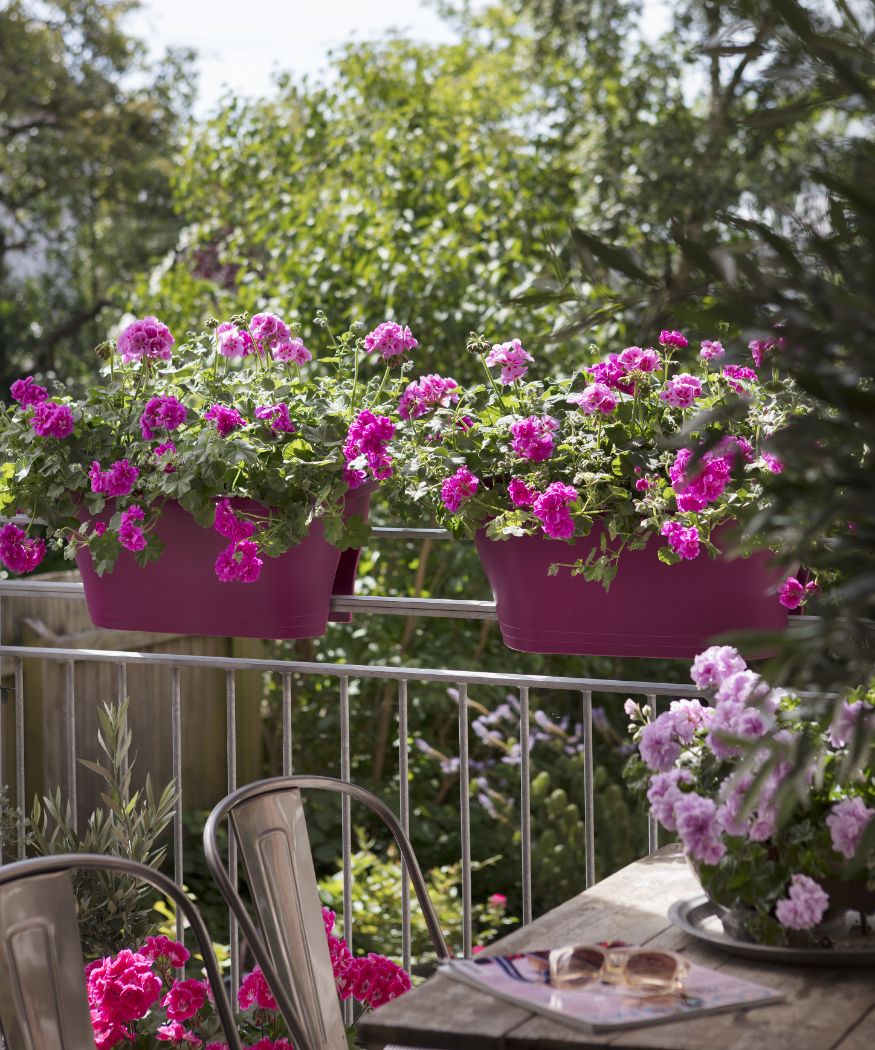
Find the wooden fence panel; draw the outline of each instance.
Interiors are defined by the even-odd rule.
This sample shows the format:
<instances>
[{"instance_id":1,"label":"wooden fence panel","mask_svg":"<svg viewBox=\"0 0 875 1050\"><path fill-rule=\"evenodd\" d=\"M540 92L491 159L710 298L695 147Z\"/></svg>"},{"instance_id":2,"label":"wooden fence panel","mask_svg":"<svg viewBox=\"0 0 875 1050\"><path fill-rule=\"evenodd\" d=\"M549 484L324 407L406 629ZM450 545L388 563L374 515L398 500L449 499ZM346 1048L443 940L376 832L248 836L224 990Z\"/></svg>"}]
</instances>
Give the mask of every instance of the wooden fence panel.
<instances>
[{"instance_id":1,"label":"wooden fence panel","mask_svg":"<svg viewBox=\"0 0 875 1050\"><path fill-rule=\"evenodd\" d=\"M83 600L25 597L2 601L2 638L5 643L48 647L105 649L222 657L262 655L262 641L113 631L92 627ZM223 670L197 668L181 670L182 756L183 803L186 809L210 807L227 792L226 676ZM66 740L66 668L63 662L24 660L26 786L25 802L28 809L34 795L66 788L69 767ZM171 713L171 668L129 665L127 672L127 692L130 697L129 722L137 757L133 779L138 786L149 772L156 789L172 778ZM79 663L74 673L76 757L97 759L98 707L119 696L116 665ZM263 684L258 672L238 672L235 678L237 708L238 778L241 783L261 777L263 770L263 747L260 714ZM8 659L2 668L5 781L14 784L13 667ZM77 791L80 817L88 815L99 803L99 778L77 763ZM54 579L77 579L75 574L51 574Z\"/></svg>"}]
</instances>

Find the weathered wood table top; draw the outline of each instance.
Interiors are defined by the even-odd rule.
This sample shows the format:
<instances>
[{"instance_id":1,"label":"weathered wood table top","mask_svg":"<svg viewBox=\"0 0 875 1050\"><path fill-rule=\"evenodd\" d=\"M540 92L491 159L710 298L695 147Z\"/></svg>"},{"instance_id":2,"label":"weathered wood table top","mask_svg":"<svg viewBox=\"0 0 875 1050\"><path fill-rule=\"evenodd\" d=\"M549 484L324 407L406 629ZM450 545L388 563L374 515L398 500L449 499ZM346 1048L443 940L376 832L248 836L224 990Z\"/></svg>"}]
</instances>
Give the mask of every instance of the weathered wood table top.
<instances>
[{"instance_id":1,"label":"weathered wood table top","mask_svg":"<svg viewBox=\"0 0 875 1050\"><path fill-rule=\"evenodd\" d=\"M676 845L666 847L652 856L636 862L491 946L485 953L491 955L612 939L683 952L691 961L768 986L785 994L786 1000L780 1004L708 1015L671 1023L591 1036L514 1006L438 974L414 990L362 1019L359 1038L372 1050L393 1044L454 1050L566 1050L571 1046L678 1050L875 1050L875 969L840 969L768 965L727 955L684 934L669 923L666 912L673 901L702 892Z\"/></svg>"}]
</instances>

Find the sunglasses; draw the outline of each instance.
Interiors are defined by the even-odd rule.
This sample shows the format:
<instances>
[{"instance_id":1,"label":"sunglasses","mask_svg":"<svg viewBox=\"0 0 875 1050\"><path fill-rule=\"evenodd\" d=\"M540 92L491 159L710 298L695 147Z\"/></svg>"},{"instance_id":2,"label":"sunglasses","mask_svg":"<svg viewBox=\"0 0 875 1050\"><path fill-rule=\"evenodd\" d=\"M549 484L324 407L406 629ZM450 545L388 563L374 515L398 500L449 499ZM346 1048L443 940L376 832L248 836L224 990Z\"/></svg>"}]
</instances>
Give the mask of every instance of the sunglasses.
<instances>
[{"instance_id":1,"label":"sunglasses","mask_svg":"<svg viewBox=\"0 0 875 1050\"><path fill-rule=\"evenodd\" d=\"M603 947L599 945L587 945L576 947L566 947L526 954L529 963L542 977L543 982L556 986L579 985L594 982L622 985L638 992L657 994L676 994L682 991L684 977L689 971L689 964L686 959L670 951L631 947Z\"/></svg>"}]
</instances>

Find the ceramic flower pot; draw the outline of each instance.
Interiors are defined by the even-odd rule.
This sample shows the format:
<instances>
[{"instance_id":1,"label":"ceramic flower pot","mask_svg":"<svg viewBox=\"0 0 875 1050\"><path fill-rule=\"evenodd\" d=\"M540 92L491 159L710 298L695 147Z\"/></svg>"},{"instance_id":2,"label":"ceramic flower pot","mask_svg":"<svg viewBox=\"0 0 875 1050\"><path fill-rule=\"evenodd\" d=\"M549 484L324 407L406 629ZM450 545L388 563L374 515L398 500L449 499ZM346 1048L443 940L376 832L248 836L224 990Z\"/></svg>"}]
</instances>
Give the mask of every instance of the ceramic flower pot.
<instances>
[{"instance_id":1,"label":"ceramic flower pot","mask_svg":"<svg viewBox=\"0 0 875 1050\"><path fill-rule=\"evenodd\" d=\"M213 566L229 540L211 529L200 527L178 503L168 502L155 529L167 548L158 560L141 569L132 553L123 549L111 574L96 575L88 550L80 548L76 555L91 619L96 626L117 629L213 636L291 639L324 635L328 621L349 622L350 614L329 612L332 594L353 594L359 550L340 551L326 541L318 518L300 544L276 558L265 558L259 579L253 583L223 583L218 580ZM363 487L346 495L345 513L367 517L372 488ZM257 507L249 501L233 501L240 510Z\"/></svg>"},{"instance_id":2,"label":"ceramic flower pot","mask_svg":"<svg viewBox=\"0 0 875 1050\"><path fill-rule=\"evenodd\" d=\"M809 930L787 930L786 934L791 945L804 948L817 946L826 940L845 937L854 919L858 916L864 932L869 928L868 916L875 915L875 891L869 890L864 879L852 880L833 878L814 879L829 896L829 906L821 922ZM699 881L703 891L714 907L726 934L737 941L747 943L759 943L751 933L747 922L756 914L754 909L743 905L727 908L713 898L701 880L698 862L686 854L687 862ZM776 858L778 852L770 846L770 854Z\"/></svg>"},{"instance_id":3,"label":"ceramic flower pot","mask_svg":"<svg viewBox=\"0 0 875 1050\"><path fill-rule=\"evenodd\" d=\"M499 541L489 540L481 530L474 540L495 598L497 614L505 645L521 652L690 659L707 647L715 636L734 631L778 631L786 626L786 610L778 603L776 591L782 574L771 562L770 552L759 552L743 559L701 557L670 566L661 562L656 554L660 544L655 537L642 550L627 550L621 556L617 574L606 593L601 583L588 581L565 570L554 576L547 575L550 564L575 562L599 547L601 530L595 527L590 534L569 545L540 536L513 537ZM716 530L713 539L720 546L720 530Z\"/></svg>"}]
</instances>

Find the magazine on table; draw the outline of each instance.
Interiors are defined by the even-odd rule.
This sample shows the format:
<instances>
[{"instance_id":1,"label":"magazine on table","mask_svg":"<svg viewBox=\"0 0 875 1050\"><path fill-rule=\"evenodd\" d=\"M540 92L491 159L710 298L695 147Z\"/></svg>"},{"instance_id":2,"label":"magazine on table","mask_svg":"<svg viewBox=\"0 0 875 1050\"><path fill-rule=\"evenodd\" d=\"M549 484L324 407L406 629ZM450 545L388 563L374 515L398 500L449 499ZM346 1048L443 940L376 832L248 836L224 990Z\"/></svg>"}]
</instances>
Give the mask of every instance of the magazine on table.
<instances>
[{"instance_id":1,"label":"magazine on table","mask_svg":"<svg viewBox=\"0 0 875 1050\"><path fill-rule=\"evenodd\" d=\"M591 1034L601 1032L670 1022L715 1012L768 1005L782 1001L785 996L769 988L697 965L689 965L679 988L670 991L642 992L622 983L607 983L598 979L579 984L552 984L545 973L545 962L550 952L546 950L507 956L478 957L473 960L452 959L440 964L440 973L520 1007Z\"/></svg>"}]
</instances>

